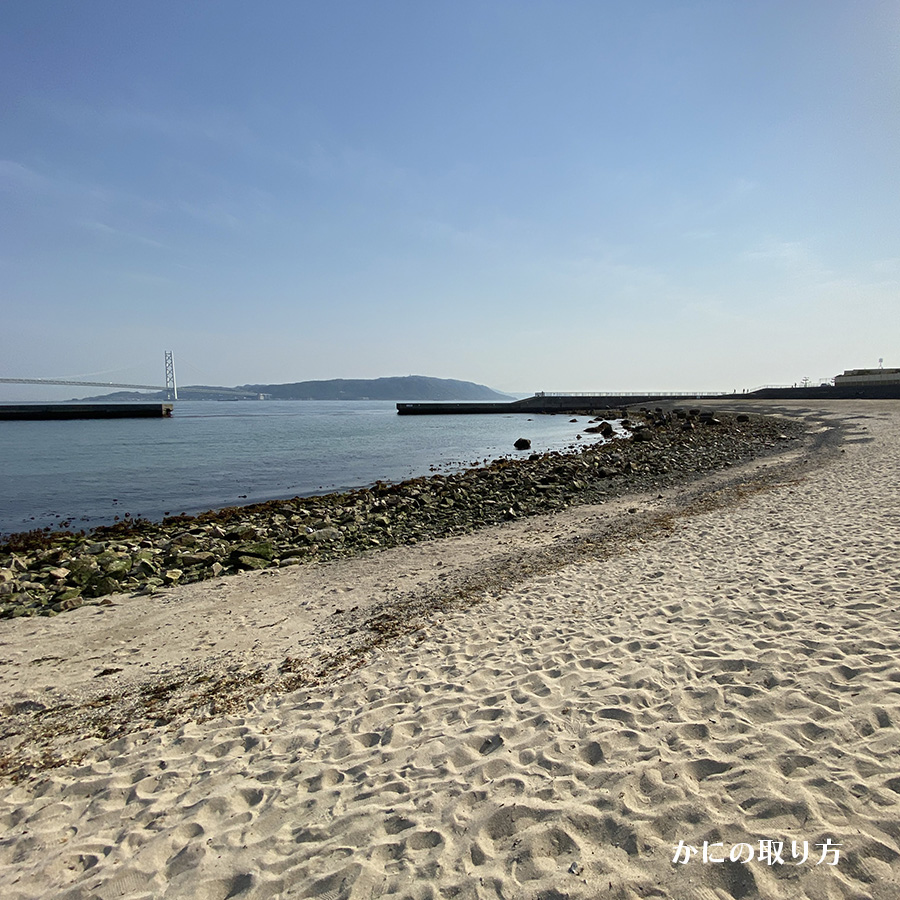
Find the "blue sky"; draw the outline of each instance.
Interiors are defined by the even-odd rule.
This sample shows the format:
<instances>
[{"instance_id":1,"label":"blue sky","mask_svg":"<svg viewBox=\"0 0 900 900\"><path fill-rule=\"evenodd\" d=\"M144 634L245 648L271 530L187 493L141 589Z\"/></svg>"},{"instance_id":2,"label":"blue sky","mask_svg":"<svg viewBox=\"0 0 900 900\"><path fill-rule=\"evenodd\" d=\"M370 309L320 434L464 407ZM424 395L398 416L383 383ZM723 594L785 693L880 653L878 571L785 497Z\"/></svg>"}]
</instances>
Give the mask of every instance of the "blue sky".
<instances>
[{"instance_id":1,"label":"blue sky","mask_svg":"<svg viewBox=\"0 0 900 900\"><path fill-rule=\"evenodd\" d=\"M711 0L403 2L85 2L6 0L0 7L0 300L3 317L2 376L102 375L111 380L161 382L164 349L174 349L179 382L229 384L421 374L478 381L503 390L728 390L830 377L848 367L900 364L900 4L895 0ZM71 396L73 391L3 386L4 398Z\"/></svg>"}]
</instances>

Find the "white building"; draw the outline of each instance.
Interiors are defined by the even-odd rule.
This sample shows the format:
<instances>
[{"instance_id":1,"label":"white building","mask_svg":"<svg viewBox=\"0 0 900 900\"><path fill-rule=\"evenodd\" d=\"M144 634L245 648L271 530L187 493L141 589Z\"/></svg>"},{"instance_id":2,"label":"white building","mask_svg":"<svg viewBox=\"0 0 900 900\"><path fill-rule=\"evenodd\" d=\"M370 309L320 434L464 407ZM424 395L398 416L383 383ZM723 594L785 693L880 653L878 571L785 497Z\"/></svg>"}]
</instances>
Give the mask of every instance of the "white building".
<instances>
[{"instance_id":1,"label":"white building","mask_svg":"<svg viewBox=\"0 0 900 900\"><path fill-rule=\"evenodd\" d=\"M900 368L880 368L876 369L857 369L845 370L843 374L836 376L834 380L835 386L867 385L900 384Z\"/></svg>"}]
</instances>

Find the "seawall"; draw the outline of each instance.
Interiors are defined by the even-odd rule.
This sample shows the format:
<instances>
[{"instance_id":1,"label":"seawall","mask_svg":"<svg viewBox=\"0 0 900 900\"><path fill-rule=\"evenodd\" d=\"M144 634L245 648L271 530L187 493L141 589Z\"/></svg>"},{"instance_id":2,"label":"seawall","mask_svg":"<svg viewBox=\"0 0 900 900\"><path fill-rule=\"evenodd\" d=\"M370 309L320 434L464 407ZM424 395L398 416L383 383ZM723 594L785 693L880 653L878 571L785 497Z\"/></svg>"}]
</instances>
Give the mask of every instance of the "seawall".
<instances>
[{"instance_id":1,"label":"seawall","mask_svg":"<svg viewBox=\"0 0 900 900\"><path fill-rule=\"evenodd\" d=\"M171 417L173 407L172 403L120 403L98 404L72 403L54 404L33 403L29 404L12 404L0 405L0 420L52 420L77 419L150 418Z\"/></svg>"}]
</instances>

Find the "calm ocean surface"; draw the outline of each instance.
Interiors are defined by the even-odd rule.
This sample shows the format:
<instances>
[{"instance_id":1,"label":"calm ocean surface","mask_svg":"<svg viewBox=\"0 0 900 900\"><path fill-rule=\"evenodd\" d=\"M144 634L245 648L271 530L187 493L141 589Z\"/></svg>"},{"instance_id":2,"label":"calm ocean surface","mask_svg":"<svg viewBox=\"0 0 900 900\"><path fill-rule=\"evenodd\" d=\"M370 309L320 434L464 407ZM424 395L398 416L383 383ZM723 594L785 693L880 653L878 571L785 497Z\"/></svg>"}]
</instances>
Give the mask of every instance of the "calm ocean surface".
<instances>
[{"instance_id":1,"label":"calm ocean surface","mask_svg":"<svg viewBox=\"0 0 900 900\"><path fill-rule=\"evenodd\" d=\"M0 422L0 534L70 523L75 530L109 523L127 513L156 520L166 514L189 513L277 498L347 490L372 484L377 480L394 481L431 473L431 466L444 473L505 455L524 456L512 447L518 437L530 438L533 452L570 447L587 419L571 424L572 415L397 416L395 403L374 401L238 401L216 402L178 401L172 419Z\"/></svg>"}]
</instances>

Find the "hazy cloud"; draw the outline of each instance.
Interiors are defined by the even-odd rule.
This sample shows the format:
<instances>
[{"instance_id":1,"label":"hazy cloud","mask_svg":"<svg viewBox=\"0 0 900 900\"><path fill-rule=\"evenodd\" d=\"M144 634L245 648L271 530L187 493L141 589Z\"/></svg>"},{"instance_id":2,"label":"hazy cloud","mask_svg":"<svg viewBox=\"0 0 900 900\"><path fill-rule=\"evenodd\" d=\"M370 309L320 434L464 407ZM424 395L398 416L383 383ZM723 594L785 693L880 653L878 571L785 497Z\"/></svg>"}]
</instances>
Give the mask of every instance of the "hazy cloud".
<instances>
[{"instance_id":1,"label":"hazy cloud","mask_svg":"<svg viewBox=\"0 0 900 900\"><path fill-rule=\"evenodd\" d=\"M49 188L51 183L46 177L22 164L12 160L0 159L0 189L12 190L19 189L25 189L29 191L45 191Z\"/></svg>"}]
</instances>

